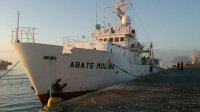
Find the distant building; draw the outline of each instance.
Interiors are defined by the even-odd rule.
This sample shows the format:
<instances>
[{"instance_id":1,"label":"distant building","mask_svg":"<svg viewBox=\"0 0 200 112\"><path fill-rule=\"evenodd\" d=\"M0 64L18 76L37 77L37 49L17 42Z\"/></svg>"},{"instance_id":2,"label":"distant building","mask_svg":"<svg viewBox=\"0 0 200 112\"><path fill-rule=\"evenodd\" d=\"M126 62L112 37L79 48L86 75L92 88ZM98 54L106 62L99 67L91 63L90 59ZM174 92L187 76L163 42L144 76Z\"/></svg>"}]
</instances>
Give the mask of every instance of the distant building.
<instances>
[{"instance_id":1,"label":"distant building","mask_svg":"<svg viewBox=\"0 0 200 112\"><path fill-rule=\"evenodd\" d=\"M193 54L190 59L190 64L200 64L200 50L199 49L195 49Z\"/></svg>"}]
</instances>

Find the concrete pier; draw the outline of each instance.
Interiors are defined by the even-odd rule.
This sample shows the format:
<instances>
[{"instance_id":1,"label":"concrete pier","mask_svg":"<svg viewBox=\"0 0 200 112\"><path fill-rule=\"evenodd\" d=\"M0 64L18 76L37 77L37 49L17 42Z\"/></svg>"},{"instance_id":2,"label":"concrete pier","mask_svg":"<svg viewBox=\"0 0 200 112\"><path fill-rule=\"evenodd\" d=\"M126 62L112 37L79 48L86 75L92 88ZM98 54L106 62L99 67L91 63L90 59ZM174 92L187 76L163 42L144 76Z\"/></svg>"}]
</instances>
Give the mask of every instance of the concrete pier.
<instances>
[{"instance_id":1,"label":"concrete pier","mask_svg":"<svg viewBox=\"0 0 200 112\"><path fill-rule=\"evenodd\" d=\"M117 85L100 90L74 99L63 102L59 105L64 109L65 112L200 112L200 68L188 68L181 72L182 71L168 70L147 76L144 80L134 80L123 84Z\"/></svg>"}]
</instances>

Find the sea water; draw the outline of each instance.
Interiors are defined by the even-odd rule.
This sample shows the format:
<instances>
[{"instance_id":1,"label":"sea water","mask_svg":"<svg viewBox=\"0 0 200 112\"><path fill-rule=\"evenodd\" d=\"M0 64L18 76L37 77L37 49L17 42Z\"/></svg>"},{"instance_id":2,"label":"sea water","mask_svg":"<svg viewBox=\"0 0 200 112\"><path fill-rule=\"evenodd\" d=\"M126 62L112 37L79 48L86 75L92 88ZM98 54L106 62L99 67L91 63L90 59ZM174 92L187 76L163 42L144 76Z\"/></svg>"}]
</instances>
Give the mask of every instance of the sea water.
<instances>
[{"instance_id":1,"label":"sea water","mask_svg":"<svg viewBox=\"0 0 200 112\"><path fill-rule=\"evenodd\" d=\"M0 80L0 112L33 112L34 109L41 106L37 97L35 94L35 92L31 89L31 85L29 80L24 71L22 68L23 67L17 67L12 70ZM2 76L8 70L0 70L0 76Z\"/></svg>"}]
</instances>

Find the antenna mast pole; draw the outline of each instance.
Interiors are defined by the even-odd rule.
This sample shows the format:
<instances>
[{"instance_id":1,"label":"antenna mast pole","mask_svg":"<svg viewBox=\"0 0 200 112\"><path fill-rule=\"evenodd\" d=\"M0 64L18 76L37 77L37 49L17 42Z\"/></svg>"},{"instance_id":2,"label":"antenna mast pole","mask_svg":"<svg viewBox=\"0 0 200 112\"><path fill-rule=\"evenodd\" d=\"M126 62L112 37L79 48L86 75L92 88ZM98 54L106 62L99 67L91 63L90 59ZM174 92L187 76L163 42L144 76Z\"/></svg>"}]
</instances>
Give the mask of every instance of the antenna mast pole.
<instances>
[{"instance_id":1,"label":"antenna mast pole","mask_svg":"<svg viewBox=\"0 0 200 112\"><path fill-rule=\"evenodd\" d=\"M123 16L125 13L125 5L124 7L125 3L125 0L121 0L122 8Z\"/></svg>"},{"instance_id":2,"label":"antenna mast pole","mask_svg":"<svg viewBox=\"0 0 200 112\"><path fill-rule=\"evenodd\" d=\"M96 25L98 23L97 18L98 14L97 13L97 0L96 1Z\"/></svg>"},{"instance_id":3,"label":"antenna mast pole","mask_svg":"<svg viewBox=\"0 0 200 112\"><path fill-rule=\"evenodd\" d=\"M18 14L17 26L16 31L16 42L20 41L19 40L19 36L18 38L19 35L18 33L19 31L19 17L20 13L19 10L17 14Z\"/></svg>"}]
</instances>

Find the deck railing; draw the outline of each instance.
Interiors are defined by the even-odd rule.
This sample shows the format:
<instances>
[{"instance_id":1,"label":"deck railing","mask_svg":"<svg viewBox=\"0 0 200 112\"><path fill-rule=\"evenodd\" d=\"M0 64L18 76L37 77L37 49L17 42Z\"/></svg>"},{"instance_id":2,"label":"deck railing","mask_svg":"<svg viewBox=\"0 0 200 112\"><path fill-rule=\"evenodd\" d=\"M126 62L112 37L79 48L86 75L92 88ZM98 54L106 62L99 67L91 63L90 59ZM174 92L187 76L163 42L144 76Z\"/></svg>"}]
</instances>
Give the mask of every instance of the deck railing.
<instances>
[{"instance_id":1,"label":"deck railing","mask_svg":"<svg viewBox=\"0 0 200 112\"><path fill-rule=\"evenodd\" d=\"M63 37L63 45L74 45L75 43L82 42L93 42L97 40L93 40L95 39L91 37L79 36L65 36L67 37Z\"/></svg>"},{"instance_id":2,"label":"deck railing","mask_svg":"<svg viewBox=\"0 0 200 112\"><path fill-rule=\"evenodd\" d=\"M26 27L22 27L17 29L12 30L12 38L11 43L35 43L35 29L37 28Z\"/></svg>"}]
</instances>

